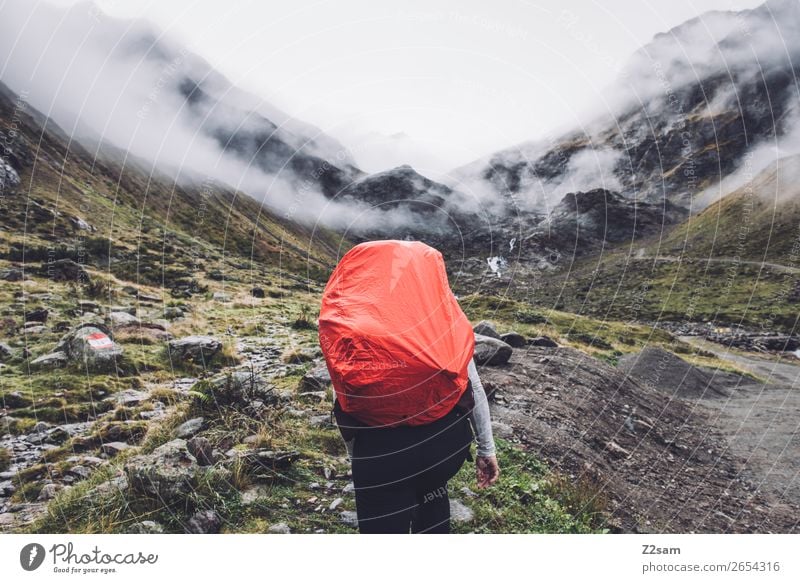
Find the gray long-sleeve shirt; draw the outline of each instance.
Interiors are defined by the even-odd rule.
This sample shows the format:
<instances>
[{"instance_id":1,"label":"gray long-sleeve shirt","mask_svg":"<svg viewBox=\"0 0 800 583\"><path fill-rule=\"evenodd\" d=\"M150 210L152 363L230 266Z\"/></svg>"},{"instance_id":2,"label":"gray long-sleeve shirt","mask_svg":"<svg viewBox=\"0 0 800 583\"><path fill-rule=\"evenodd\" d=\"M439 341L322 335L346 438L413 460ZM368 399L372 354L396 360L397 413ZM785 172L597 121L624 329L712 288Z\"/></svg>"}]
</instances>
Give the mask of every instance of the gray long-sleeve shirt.
<instances>
[{"instance_id":1,"label":"gray long-sleeve shirt","mask_svg":"<svg viewBox=\"0 0 800 583\"><path fill-rule=\"evenodd\" d=\"M468 373L473 393L474 407L469 417L476 437L477 445L476 455L482 457L494 456L496 452L492 429L488 400L477 369L474 359L471 359L468 366ZM354 439L345 442L349 457L353 456Z\"/></svg>"}]
</instances>

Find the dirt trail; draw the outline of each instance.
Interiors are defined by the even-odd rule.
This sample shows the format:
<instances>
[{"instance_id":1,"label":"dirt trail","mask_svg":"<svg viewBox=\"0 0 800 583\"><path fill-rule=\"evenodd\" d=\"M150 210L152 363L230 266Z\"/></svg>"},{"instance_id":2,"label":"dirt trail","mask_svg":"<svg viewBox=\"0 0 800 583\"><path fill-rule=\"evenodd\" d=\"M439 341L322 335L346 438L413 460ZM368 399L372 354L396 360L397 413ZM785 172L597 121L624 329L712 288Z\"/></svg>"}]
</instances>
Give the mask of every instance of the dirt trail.
<instances>
[{"instance_id":1,"label":"dirt trail","mask_svg":"<svg viewBox=\"0 0 800 583\"><path fill-rule=\"evenodd\" d=\"M681 339L731 362L764 379L764 382L744 380L731 389L729 399L704 399L701 403L717 412L716 426L728 439L732 451L745 459L749 478L764 492L779 502L786 502L800 508L800 365L788 361L787 357L768 360L730 349L700 338L686 336Z\"/></svg>"},{"instance_id":2,"label":"dirt trail","mask_svg":"<svg viewBox=\"0 0 800 583\"><path fill-rule=\"evenodd\" d=\"M649 261L674 263L675 262L685 262L692 261L698 263L718 263L727 264L750 265L765 268L770 268L780 272L794 274L800 273L800 268L773 263L748 260L742 260L734 258L721 257L711 258L699 258L689 257L669 256L665 255L656 257L643 255L641 256L631 256L629 259L637 261Z\"/></svg>"}]
</instances>

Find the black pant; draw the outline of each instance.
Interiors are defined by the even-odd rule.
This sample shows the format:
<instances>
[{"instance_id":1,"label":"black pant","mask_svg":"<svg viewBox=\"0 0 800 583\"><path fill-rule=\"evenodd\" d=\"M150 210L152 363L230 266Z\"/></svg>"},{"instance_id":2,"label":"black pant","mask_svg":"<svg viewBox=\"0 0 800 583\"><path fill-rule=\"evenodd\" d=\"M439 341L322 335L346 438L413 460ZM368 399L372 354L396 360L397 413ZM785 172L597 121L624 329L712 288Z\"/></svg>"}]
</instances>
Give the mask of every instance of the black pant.
<instances>
[{"instance_id":1,"label":"black pant","mask_svg":"<svg viewBox=\"0 0 800 583\"><path fill-rule=\"evenodd\" d=\"M354 444L352 468L360 533L406 533L410 532L445 533L450 532L450 513L447 483L459 470L468 457L473 435L468 418L461 410L455 409L444 417L428 425L408 427L359 429Z\"/></svg>"}]
</instances>

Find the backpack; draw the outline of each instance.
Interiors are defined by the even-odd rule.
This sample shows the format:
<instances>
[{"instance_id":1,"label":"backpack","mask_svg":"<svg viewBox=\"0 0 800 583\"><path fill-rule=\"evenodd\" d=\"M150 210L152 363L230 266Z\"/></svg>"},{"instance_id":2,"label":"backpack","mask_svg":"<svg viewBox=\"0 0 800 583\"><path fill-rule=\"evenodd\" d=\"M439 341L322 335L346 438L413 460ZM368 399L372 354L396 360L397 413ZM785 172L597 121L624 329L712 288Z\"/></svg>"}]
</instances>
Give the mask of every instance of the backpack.
<instances>
[{"instance_id":1,"label":"backpack","mask_svg":"<svg viewBox=\"0 0 800 583\"><path fill-rule=\"evenodd\" d=\"M449 287L443 256L439 251L419 241L382 240L362 243L354 247L343 256L331 275L323 293L319 321L320 344L340 408L343 412L367 426L424 425L443 417L459 402L468 385L467 366L474 353L475 340L471 325Z\"/></svg>"}]
</instances>

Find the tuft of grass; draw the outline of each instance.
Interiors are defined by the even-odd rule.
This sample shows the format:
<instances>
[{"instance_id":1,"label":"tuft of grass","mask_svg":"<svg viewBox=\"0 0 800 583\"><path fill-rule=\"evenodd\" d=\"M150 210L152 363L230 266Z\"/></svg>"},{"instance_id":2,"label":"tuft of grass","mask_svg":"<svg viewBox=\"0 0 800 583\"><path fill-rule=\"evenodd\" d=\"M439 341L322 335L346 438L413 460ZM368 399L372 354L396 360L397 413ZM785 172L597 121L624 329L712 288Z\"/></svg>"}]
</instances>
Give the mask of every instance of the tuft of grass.
<instances>
[{"instance_id":1,"label":"tuft of grass","mask_svg":"<svg viewBox=\"0 0 800 583\"><path fill-rule=\"evenodd\" d=\"M11 454L8 449L4 448L0 448L0 471L4 471L8 469L11 463Z\"/></svg>"}]
</instances>

